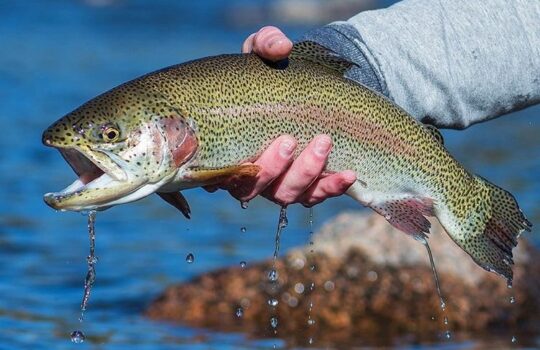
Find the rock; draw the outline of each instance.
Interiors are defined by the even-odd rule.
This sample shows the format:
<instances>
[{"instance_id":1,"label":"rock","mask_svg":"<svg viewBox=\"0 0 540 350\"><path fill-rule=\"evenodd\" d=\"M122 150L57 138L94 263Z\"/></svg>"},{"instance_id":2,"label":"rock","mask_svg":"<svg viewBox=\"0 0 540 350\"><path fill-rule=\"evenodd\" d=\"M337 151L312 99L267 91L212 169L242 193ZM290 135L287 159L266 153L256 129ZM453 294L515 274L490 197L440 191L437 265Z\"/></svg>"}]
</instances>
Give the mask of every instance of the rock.
<instances>
[{"instance_id":1,"label":"rock","mask_svg":"<svg viewBox=\"0 0 540 350\"><path fill-rule=\"evenodd\" d=\"M268 273L272 267L271 262L252 263L248 268L232 267L205 274L190 282L169 287L160 297L151 304L146 313L150 318L180 322L192 326L207 327L225 331L241 331L264 337L274 334L269 319L275 315L279 322L277 335L294 343L306 343L310 337L315 337L319 345L328 342L344 344L360 337L364 343L391 344L407 335L409 341L435 340L447 329L457 332L473 332L477 335L495 329L499 332L525 332L537 329L539 322L540 268L538 251L523 238L515 250L514 288L508 289L504 279L482 269L448 237L439 224L434 221L429 240L441 281L442 291L447 303L446 311L442 312L425 246L393 228L380 215L369 215L363 212L342 214L324 226L315 237L313 246L294 250L278 261L276 265L279 276L277 283L268 281ZM270 306L268 301L275 298L278 302L277 307ZM243 314L240 318L236 316L237 308L242 308ZM448 318L449 326L443 325L444 316ZM509 302L512 295L517 302Z\"/></svg>"}]
</instances>

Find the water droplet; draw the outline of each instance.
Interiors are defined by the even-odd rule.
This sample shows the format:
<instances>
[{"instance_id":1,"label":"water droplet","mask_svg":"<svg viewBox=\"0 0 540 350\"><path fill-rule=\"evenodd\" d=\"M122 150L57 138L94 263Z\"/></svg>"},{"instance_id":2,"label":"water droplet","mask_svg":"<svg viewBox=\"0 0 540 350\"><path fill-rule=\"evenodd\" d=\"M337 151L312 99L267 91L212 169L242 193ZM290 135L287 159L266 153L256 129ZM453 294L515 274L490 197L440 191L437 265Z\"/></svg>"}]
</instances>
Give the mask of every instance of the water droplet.
<instances>
[{"instance_id":1,"label":"water droplet","mask_svg":"<svg viewBox=\"0 0 540 350\"><path fill-rule=\"evenodd\" d=\"M514 336L512 336L511 342L514 343L516 343L517 342L517 338Z\"/></svg>"},{"instance_id":2,"label":"water droplet","mask_svg":"<svg viewBox=\"0 0 540 350\"><path fill-rule=\"evenodd\" d=\"M273 306L271 307L276 307L279 303L279 301L277 299L273 298L268 300L268 305Z\"/></svg>"},{"instance_id":3,"label":"water droplet","mask_svg":"<svg viewBox=\"0 0 540 350\"><path fill-rule=\"evenodd\" d=\"M186 262L191 264L192 263L194 262L195 258L193 254L191 253L189 253L186 257Z\"/></svg>"},{"instance_id":4,"label":"water droplet","mask_svg":"<svg viewBox=\"0 0 540 350\"><path fill-rule=\"evenodd\" d=\"M436 317L435 316L431 316L431 320L434 321L436 320Z\"/></svg>"},{"instance_id":5,"label":"water droplet","mask_svg":"<svg viewBox=\"0 0 540 350\"><path fill-rule=\"evenodd\" d=\"M315 271L316 267L316 265L311 265L310 268L311 271Z\"/></svg>"},{"instance_id":6,"label":"water droplet","mask_svg":"<svg viewBox=\"0 0 540 350\"><path fill-rule=\"evenodd\" d=\"M277 317L271 317L270 322L270 326L271 324L272 328L277 328L278 322L278 321Z\"/></svg>"},{"instance_id":7,"label":"water droplet","mask_svg":"<svg viewBox=\"0 0 540 350\"><path fill-rule=\"evenodd\" d=\"M366 275L367 279L371 282L373 282L377 280L378 279L378 275L376 271L370 270Z\"/></svg>"},{"instance_id":8,"label":"water droplet","mask_svg":"<svg viewBox=\"0 0 540 350\"><path fill-rule=\"evenodd\" d=\"M303 284L299 282L295 284L294 289L297 294L302 294L304 292L305 288Z\"/></svg>"},{"instance_id":9,"label":"water droplet","mask_svg":"<svg viewBox=\"0 0 540 350\"><path fill-rule=\"evenodd\" d=\"M272 282L274 282L278 280L278 273L275 269L271 269L268 274L268 279Z\"/></svg>"},{"instance_id":10,"label":"water droplet","mask_svg":"<svg viewBox=\"0 0 540 350\"><path fill-rule=\"evenodd\" d=\"M307 322L309 326L310 324L310 326L315 324L316 322L315 320L310 318L310 320L309 318Z\"/></svg>"},{"instance_id":11,"label":"water droplet","mask_svg":"<svg viewBox=\"0 0 540 350\"><path fill-rule=\"evenodd\" d=\"M447 325L448 325L449 322L447 317L445 315L444 320L444 324Z\"/></svg>"},{"instance_id":12,"label":"water droplet","mask_svg":"<svg viewBox=\"0 0 540 350\"><path fill-rule=\"evenodd\" d=\"M507 283L507 287L508 289L512 289L513 286L512 281L513 280L508 280Z\"/></svg>"},{"instance_id":13,"label":"water droplet","mask_svg":"<svg viewBox=\"0 0 540 350\"><path fill-rule=\"evenodd\" d=\"M512 295L509 299L510 303L513 304L516 302L514 295L513 297Z\"/></svg>"},{"instance_id":14,"label":"water droplet","mask_svg":"<svg viewBox=\"0 0 540 350\"><path fill-rule=\"evenodd\" d=\"M290 307L294 307L293 308L298 306L298 299L296 297L292 296L288 299L287 303Z\"/></svg>"},{"instance_id":15,"label":"water droplet","mask_svg":"<svg viewBox=\"0 0 540 350\"><path fill-rule=\"evenodd\" d=\"M328 292L333 291L335 287L335 285L333 281L328 280L328 281L325 282L323 286L324 286L324 289Z\"/></svg>"},{"instance_id":16,"label":"water droplet","mask_svg":"<svg viewBox=\"0 0 540 350\"><path fill-rule=\"evenodd\" d=\"M90 264L93 265L97 264L98 260L99 260L97 256L89 256L91 255L87 256L87 262L90 266Z\"/></svg>"},{"instance_id":17,"label":"water droplet","mask_svg":"<svg viewBox=\"0 0 540 350\"><path fill-rule=\"evenodd\" d=\"M248 207L248 202L246 201L241 201L240 204L242 209L247 209Z\"/></svg>"},{"instance_id":18,"label":"water droplet","mask_svg":"<svg viewBox=\"0 0 540 350\"><path fill-rule=\"evenodd\" d=\"M241 267L244 268L248 265L247 264L245 261L241 261L240 264Z\"/></svg>"},{"instance_id":19,"label":"water droplet","mask_svg":"<svg viewBox=\"0 0 540 350\"><path fill-rule=\"evenodd\" d=\"M85 340L85 336L83 332L78 330L76 330L72 332L70 337L72 342L75 343L79 344L84 342Z\"/></svg>"},{"instance_id":20,"label":"water droplet","mask_svg":"<svg viewBox=\"0 0 540 350\"><path fill-rule=\"evenodd\" d=\"M447 330L444 335L446 339L451 339L451 332L448 330Z\"/></svg>"},{"instance_id":21,"label":"water droplet","mask_svg":"<svg viewBox=\"0 0 540 350\"><path fill-rule=\"evenodd\" d=\"M239 316L239 318L243 316L244 312L242 308L240 307L236 309L236 313L235 313L238 318Z\"/></svg>"},{"instance_id":22,"label":"water droplet","mask_svg":"<svg viewBox=\"0 0 540 350\"><path fill-rule=\"evenodd\" d=\"M310 337L309 340L309 344L313 344L313 338Z\"/></svg>"},{"instance_id":23,"label":"water droplet","mask_svg":"<svg viewBox=\"0 0 540 350\"><path fill-rule=\"evenodd\" d=\"M240 230L242 233L246 233L247 231L246 227L241 227Z\"/></svg>"}]
</instances>

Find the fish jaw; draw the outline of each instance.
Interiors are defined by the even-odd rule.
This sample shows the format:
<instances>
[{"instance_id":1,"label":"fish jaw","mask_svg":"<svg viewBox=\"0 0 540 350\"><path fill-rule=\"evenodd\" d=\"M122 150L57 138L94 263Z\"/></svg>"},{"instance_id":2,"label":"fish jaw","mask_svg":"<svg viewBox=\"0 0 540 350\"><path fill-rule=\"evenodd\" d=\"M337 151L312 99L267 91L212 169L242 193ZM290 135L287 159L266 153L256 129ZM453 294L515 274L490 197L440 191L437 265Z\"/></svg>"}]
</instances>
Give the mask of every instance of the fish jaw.
<instances>
[{"instance_id":1,"label":"fish jaw","mask_svg":"<svg viewBox=\"0 0 540 350\"><path fill-rule=\"evenodd\" d=\"M137 200L156 192L163 187L170 186L180 168L192 159L197 149L197 140L193 130L182 118L162 118L158 120L141 123L129 133L127 133L125 139L117 143L101 143L88 141L80 144L68 142L61 129L54 125L43 133L43 143L47 146L57 148L79 178L63 190L45 194L44 201L55 210L70 211L104 210L112 206Z\"/></svg>"},{"instance_id":2,"label":"fish jaw","mask_svg":"<svg viewBox=\"0 0 540 350\"><path fill-rule=\"evenodd\" d=\"M103 210L120 202L124 202L136 200L146 196L147 190L140 190L148 187L144 178L136 175L129 169L114 161L110 156L105 153L73 148L59 148L60 152L79 177L73 183L61 191L44 194L44 202L56 210L70 211Z\"/></svg>"}]
</instances>

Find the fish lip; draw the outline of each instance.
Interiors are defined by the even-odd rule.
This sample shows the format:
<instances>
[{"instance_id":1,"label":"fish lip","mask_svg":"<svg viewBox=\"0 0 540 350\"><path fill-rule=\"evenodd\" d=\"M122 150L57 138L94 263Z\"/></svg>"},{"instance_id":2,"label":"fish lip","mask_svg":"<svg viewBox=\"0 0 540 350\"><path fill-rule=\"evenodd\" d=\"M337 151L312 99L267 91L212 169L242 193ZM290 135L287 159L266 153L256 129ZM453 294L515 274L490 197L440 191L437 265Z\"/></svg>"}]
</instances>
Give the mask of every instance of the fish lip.
<instances>
[{"instance_id":1,"label":"fish lip","mask_svg":"<svg viewBox=\"0 0 540 350\"><path fill-rule=\"evenodd\" d=\"M89 203L85 204L83 199L73 202L73 197L78 196L88 189L94 188L100 184L114 185L116 183L121 184L125 184L129 178L127 172L121 168L119 164L115 163L107 154L90 150L85 151L77 147L60 147L47 143L45 139L43 143L57 149L78 177L73 183L62 190L55 192L46 193L44 196L45 203L56 210L72 210L77 211L91 209L99 209L106 206L101 203ZM64 203L66 199L70 199L69 203ZM94 200L99 202L99 197Z\"/></svg>"}]
</instances>

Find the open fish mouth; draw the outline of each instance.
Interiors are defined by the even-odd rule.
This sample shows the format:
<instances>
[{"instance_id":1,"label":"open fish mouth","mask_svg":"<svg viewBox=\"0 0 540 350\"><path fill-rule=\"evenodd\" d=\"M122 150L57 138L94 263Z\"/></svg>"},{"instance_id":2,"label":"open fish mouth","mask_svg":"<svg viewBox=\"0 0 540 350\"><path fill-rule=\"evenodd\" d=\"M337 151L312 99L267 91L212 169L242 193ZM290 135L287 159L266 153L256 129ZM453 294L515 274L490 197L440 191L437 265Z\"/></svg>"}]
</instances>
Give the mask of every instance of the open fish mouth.
<instances>
[{"instance_id":1,"label":"open fish mouth","mask_svg":"<svg viewBox=\"0 0 540 350\"><path fill-rule=\"evenodd\" d=\"M83 152L75 148L57 148L64 158L74 171L78 177L73 183L61 191L48 193L44 195L44 201L53 208L59 210L71 210L75 211L99 209L104 209L115 204L114 202L131 193L140 187L140 183L131 181L130 176L106 154L101 152Z\"/></svg>"}]
</instances>

